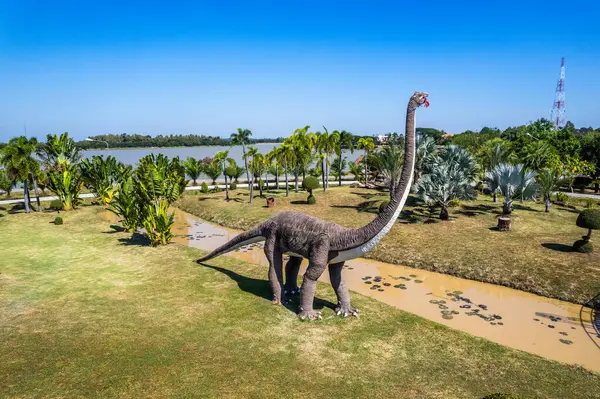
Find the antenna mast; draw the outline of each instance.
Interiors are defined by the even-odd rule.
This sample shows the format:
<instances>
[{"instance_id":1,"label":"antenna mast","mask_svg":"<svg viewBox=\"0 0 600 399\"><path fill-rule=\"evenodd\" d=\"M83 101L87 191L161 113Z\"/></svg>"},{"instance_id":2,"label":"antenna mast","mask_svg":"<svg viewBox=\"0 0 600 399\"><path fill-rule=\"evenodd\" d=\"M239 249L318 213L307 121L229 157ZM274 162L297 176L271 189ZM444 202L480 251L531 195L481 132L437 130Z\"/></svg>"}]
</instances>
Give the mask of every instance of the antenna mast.
<instances>
[{"instance_id":1,"label":"antenna mast","mask_svg":"<svg viewBox=\"0 0 600 399\"><path fill-rule=\"evenodd\" d=\"M565 89L564 85L565 73L565 59L563 56L561 63L561 68L559 80L557 84L555 95L555 99L552 110L551 115L551 119L556 129L559 129L565 126Z\"/></svg>"}]
</instances>

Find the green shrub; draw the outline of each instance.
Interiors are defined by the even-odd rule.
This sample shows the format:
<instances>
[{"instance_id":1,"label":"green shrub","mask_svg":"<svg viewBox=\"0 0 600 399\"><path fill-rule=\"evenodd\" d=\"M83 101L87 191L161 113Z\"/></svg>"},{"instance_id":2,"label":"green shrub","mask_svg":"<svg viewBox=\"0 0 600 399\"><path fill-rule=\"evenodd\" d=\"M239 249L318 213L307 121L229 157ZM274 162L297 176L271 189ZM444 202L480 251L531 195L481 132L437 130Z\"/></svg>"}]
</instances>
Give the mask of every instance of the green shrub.
<instances>
[{"instance_id":1,"label":"green shrub","mask_svg":"<svg viewBox=\"0 0 600 399\"><path fill-rule=\"evenodd\" d=\"M316 189L320 186L319 179L313 176L308 176L303 180L302 185L302 187L306 190L312 195L312 190Z\"/></svg>"},{"instance_id":2,"label":"green shrub","mask_svg":"<svg viewBox=\"0 0 600 399\"><path fill-rule=\"evenodd\" d=\"M307 199L307 204L311 204L311 205L316 203L316 198L315 196L311 194Z\"/></svg>"},{"instance_id":3,"label":"green shrub","mask_svg":"<svg viewBox=\"0 0 600 399\"><path fill-rule=\"evenodd\" d=\"M584 239L576 241L573 245L573 250L583 253L592 253L593 251L593 246L592 244L589 240L585 239Z\"/></svg>"},{"instance_id":4,"label":"green shrub","mask_svg":"<svg viewBox=\"0 0 600 399\"><path fill-rule=\"evenodd\" d=\"M557 192L555 197L557 202L568 203L569 199L569 196L566 194L561 192Z\"/></svg>"},{"instance_id":5,"label":"green shrub","mask_svg":"<svg viewBox=\"0 0 600 399\"><path fill-rule=\"evenodd\" d=\"M63 219L61 218L63 217L57 216L54 221L55 225L62 225L63 223Z\"/></svg>"},{"instance_id":6,"label":"green shrub","mask_svg":"<svg viewBox=\"0 0 600 399\"><path fill-rule=\"evenodd\" d=\"M231 183L229 187L230 190L236 190L237 188L237 184L235 183Z\"/></svg>"},{"instance_id":7,"label":"green shrub","mask_svg":"<svg viewBox=\"0 0 600 399\"><path fill-rule=\"evenodd\" d=\"M229 166L225 168L225 175L230 178L232 179L236 178L237 174L238 168L234 166Z\"/></svg>"},{"instance_id":8,"label":"green shrub","mask_svg":"<svg viewBox=\"0 0 600 399\"><path fill-rule=\"evenodd\" d=\"M57 199L58 200L53 200L50 202L49 209L56 210L61 210L63 209L63 205L62 201Z\"/></svg>"},{"instance_id":9,"label":"green shrub","mask_svg":"<svg viewBox=\"0 0 600 399\"><path fill-rule=\"evenodd\" d=\"M584 203L586 208L595 208L597 204L597 202L595 199L591 198L584 198L582 199Z\"/></svg>"},{"instance_id":10,"label":"green shrub","mask_svg":"<svg viewBox=\"0 0 600 399\"><path fill-rule=\"evenodd\" d=\"M202 182L200 191L205 194L209 192L209 190L208 186L206 182Z\"/></svg>"},{"instance_id":11,"label":"green shrub","mask_svg":"<svg viewBox=\"0 0 600 399\"><path fill-rule=\"evenodd\" d=\"M481 399L523 399L522 397L516 394L506 393L496 393L485 396Z\"/></svg>"},{"instance_id":12,"label":"green shrub","mask_svg":"<svg viewBox=\"0 0 600 399\"><path fill-rule=\"evenodd\" d=\"M591 234L591 230L596 230L600 229L600 209L586 209L581 212L578 217L576 221L576 226L584 228L589 229Z\"/></svg>"},{"instance_id":13,"label":"green shrub","mask_svg":"<svg viewBox=\"0 0 600 399\"><path fill-rule=\"evenodd\" d=\"M379 213L382 213L388 205L389 204L389 200L385 200L381 202L379 206Z\"/></svg>"},{"instance_id":14,"label":"green shrub","mask_svg":"<svg viewBox=\"0 0 600 399\"><path fill-rule=\"evenodd\" d=\"M449 207L454 208L460 206L460 201L456 199L449 201L448 206Z\"/></svg>"}]
</instances>

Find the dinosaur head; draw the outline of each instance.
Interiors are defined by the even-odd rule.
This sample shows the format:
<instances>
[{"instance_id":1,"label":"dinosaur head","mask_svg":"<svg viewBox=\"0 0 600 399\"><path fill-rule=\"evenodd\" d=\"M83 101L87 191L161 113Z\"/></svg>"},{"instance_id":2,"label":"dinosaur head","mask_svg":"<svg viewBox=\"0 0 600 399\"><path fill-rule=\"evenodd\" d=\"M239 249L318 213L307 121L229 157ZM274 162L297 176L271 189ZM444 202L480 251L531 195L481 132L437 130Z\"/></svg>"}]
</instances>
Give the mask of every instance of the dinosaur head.
<instances>
[{"instance_id":1,"label":"dinosaur head","mask_svg":"<svg viewBox=\"0 0 600 399\"><path fill-rule=\"evenodd\" d=\"M421 92L417 91L413 94L412 99L413 100L417 107L423 105L427 108L430 105L427 99L429 93L425 92Z\"/></svg>"}]
</instances>

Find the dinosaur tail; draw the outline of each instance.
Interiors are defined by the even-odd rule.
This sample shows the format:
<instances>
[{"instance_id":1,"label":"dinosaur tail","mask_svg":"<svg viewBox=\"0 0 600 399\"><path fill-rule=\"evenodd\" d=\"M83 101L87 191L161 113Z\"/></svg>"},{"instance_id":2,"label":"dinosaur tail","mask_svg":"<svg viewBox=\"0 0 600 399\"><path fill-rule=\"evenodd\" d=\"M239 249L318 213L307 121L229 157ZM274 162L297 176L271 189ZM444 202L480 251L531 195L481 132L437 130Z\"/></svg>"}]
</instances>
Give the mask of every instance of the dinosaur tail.
<instances>
[{"instance_id":1,"label":"dinosaur tail","mask_svg":"<svg viewBox=\"0 0 600 399\"><path fill-rule=\"evenodd\" d=\"M196 261L197 263L201 263L234 250L244 245L245 245L265 240L265 238L262 234L262 226L258 226L251 230L243 232L236 236L228 242L212 251L212 252Z\"/></svg>"}]
</instances>

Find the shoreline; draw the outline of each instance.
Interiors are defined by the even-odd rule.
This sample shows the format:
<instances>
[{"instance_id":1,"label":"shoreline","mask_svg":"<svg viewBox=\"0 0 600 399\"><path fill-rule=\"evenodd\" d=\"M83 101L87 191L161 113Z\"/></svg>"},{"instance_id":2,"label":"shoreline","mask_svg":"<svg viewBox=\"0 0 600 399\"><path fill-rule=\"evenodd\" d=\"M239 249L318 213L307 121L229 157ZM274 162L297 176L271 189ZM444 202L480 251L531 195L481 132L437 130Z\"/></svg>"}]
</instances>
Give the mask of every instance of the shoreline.
<instances>
[{"instance_id":1,"label":"shoreline","mask_svg":"<svg viewBox=\"0 0 600 399\"><path fill-rule=\"evenodd\" d=\"M125 150L141 150L146 149L151 150L164 149L168 149L175 148L173 149L190 148L198 148L221 147L234 147L238 145L201 145L199 146L179 146L157 147L109 147L108 149L104 146L105 147L91 148L85 149L81 148L82 151L102 151ZM250 145L277 145L283 143L273 142L263 142L259 143L249 144Z\"/></svg>"}]
</instances>

